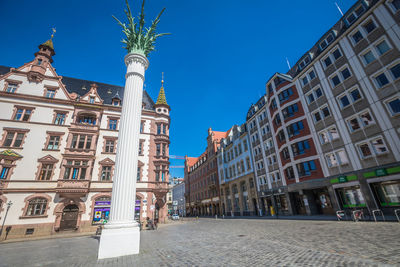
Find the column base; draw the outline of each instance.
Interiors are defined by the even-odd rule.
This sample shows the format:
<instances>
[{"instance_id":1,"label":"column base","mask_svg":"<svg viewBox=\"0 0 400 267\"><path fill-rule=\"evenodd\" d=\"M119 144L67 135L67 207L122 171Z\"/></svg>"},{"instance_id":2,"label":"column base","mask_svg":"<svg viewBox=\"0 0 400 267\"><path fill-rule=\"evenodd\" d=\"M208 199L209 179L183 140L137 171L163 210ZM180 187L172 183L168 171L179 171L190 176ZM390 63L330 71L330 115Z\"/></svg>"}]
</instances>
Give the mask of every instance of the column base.
<instances>
[{"instance_id":1,"label":"column base","mask_svg":"<svg viewBox=\"0 0 400 267\"><path fill-rule=\"evenodd\" d=\"M113 228L109 228L105 227L102 231L99 244L98 259L103 259L131 255L139 253L140 241L140 230L137 224L130 227Z\"/></svg>"}]
</instances>

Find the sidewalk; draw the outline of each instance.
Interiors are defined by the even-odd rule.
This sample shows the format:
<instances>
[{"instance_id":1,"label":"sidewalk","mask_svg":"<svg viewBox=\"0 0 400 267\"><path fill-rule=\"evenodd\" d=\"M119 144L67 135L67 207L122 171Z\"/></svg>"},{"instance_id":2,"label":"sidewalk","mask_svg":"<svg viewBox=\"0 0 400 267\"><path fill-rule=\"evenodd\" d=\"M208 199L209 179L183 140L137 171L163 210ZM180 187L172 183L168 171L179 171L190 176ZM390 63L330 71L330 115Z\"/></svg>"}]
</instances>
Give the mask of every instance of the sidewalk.
<instances>
[{"instance_id":1,"label":"sidewalk","mask_svg":"<svg viewBox=\"0 0 400 267\"><path fill-rule=\"evenodd\" d=\"M49 239L68 238L86 236L94 236L95 234L95 232L85 232L83 233L58 233L50 235L41 236L33 237L21 238L5 240L0 240L0 244L27 241L44 240Z\"/></svg>"}]
</instances>

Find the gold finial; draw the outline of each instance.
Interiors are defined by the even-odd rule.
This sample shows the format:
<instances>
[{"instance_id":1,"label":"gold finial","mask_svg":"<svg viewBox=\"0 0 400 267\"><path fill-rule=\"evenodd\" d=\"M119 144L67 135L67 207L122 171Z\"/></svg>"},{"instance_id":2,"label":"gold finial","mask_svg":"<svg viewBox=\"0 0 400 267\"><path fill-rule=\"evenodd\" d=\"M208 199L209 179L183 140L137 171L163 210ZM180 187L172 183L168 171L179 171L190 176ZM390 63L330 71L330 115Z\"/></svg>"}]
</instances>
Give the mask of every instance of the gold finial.
<instances>
[{"instance_id":1,"label":"gold finial","mask_svg":"<svg viewBox=\"0 0 400 267\"><path fill-rule=\"evenodd\" d=\"M52 40L56 31L55 27L54 29L53 27L52 30L51 38Z\"/></svg>"},{"instance_id":2,"label":"gold finial","mask_svg":"<svg viewBox=\"0 0 400 267\"><path fill-rule=\"evenodd\" d=\"M162 81L161 79L162 86L163 88L164 78L164 72L162 72Z\"/></svg>"}]
</instances>

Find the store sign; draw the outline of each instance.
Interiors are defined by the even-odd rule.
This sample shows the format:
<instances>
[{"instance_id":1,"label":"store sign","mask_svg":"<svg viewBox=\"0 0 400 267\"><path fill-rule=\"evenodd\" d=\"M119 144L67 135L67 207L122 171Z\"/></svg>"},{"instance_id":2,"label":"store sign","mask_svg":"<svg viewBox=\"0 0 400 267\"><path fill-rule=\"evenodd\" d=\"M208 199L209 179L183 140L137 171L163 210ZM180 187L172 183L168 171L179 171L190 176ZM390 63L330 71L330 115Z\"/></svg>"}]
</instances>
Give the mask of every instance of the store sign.
<instances>
[{"instance_id":1,"label":"store sign","mask_svg":"<svg viewBox=\"0 0 400 267\"><path fill-rule=\"evenodd\" d=\"M339 176L338 178L338 182L341 183L347 182L348 180L347 181L347 176Z\"/></svg>"},{"instance_id":2,"label":"store sign","mask_svg":"<svg viewBox=\"0 0 400 267\"><path fill-rule=\"evenodd\" d=\"M111 204L111 201L95 201L95 206L107 206Z\"/></svg>"},{"instance_id":3,"label":"store sign","mask_svg":"<svg viewBox=\"0 0 400 267\"><path fill-rule=\"evenodd\" d=\"M383 169L376 169L375 172L376 176L386 176L387 174L387 173L386 169L382 168Z\"/></svg>"}]
</instances>

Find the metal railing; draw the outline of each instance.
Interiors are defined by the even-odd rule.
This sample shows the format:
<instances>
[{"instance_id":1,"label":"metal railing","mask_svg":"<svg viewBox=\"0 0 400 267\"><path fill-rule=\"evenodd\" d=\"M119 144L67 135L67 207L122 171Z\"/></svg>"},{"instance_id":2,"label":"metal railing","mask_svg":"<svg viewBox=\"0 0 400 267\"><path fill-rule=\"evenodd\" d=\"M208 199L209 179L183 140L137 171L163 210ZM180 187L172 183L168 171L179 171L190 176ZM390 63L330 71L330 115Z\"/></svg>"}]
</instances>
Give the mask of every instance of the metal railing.
<instances>
[{"instance_id":1,"label":"metal railing","mask_svg":"<svg viewBox=\"0 0 400 267\"><path fill-rule=\"evenodd\" d=\"M377 222L376 213L380 213L383 219L383 221L385 221L384 212L383 214L382 210L378 209L374 210L372 212L373 217L375 222Z\"/></svg>"}]
</instances>

